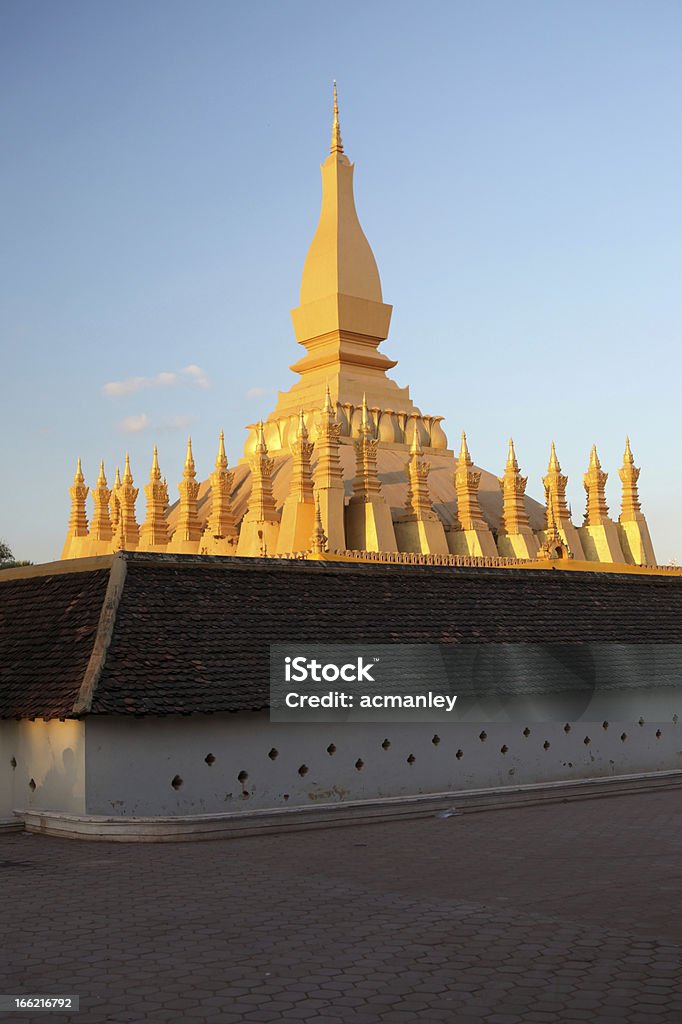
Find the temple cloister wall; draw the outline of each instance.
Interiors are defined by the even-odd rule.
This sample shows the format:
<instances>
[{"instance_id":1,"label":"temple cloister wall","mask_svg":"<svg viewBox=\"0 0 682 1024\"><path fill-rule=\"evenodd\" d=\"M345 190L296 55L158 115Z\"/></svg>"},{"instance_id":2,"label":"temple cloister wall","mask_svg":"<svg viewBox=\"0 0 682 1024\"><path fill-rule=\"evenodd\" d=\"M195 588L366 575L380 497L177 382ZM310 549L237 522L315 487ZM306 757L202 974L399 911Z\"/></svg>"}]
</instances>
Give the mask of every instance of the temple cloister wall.
<instances>
[{"instance_id":1,"label":"temple cloister wall","mask_svg":"<svg viewBox=\"0 0 682 1024\"><path fill-rule=\"evenodd\" d=\"M84 813L86 809L85 784L85 725L84 721L2 720L0 724L0 750L2 754L0 776L0 820L10 818L14 809L19 807L59 811L66 813Z\"/></svg>"},{"instance_id":2,"label":"temple cloister wall","mask_svg":"<svg viewBox=\"0 0 682 1024\"><path fill-rule=\"evenodd\" d=\"M523 697L507 706L514 720L509 722L276 724L264 713L157 718L91 717L84 722L1 722L4 755L0 783L0 819L9 817L13 809L39 809L113 816L191 815L267 809L510 786L679 769L682 708L682 690L668 688L596 695L581 721L536 722Z\"/></svg>"}]
</instances>

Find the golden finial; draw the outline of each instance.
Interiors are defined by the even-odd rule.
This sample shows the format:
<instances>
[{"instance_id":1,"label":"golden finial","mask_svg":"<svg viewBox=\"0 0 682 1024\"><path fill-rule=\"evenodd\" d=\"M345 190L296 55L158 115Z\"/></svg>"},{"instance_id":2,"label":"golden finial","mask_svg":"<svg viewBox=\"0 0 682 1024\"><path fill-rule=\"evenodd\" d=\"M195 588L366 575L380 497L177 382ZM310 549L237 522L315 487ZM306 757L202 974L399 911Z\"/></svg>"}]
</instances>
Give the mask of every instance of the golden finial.
<instances>
[{"instance_id":1,"label":"golden finial","mask_svg":"<svg viewBox=\"0 0 682 1024\"><path fill-rule=\"evenodd\" d=\"M319 494L316 494L314 524L311 541L311 551L315 554L321 554L326 551L328 540L324 532L321 516Z\"/></svg>"},{"instance_id":2,"label":"golden finial","mask_svg":"<svg viewBox=\"0 0 682 1024\"><path fill-rule=\"evenodd\" d=\"M372 432L369 419L366 397L366 393L363 393L362 407L361 408L362 412L360 429L360 433L364 435L368 435Z\"/></svg>"},{"instance_id":3,"label":"golden finial","mask_svg":"<svg viewBox=\"0 0 682 1024\"><path fill-rule=\"evenodd\" d=\"M550 461L549 459L548 469L550 472L555 471L560 473L561 469L556 452L555 446L555 442L553 440L551 444Z\"/></svg>"},{"instance_id":4,"label":"golden finial","mask_svg":"<svg viewBox=\"0 0 682 1024\"><path fill-rule=\"evenodd\" d=\"M514 449L514 438L510 436L509 441L509 451L507 455L507 469L511 469L516 470L520 467L516 459L516 453Z\"/></svg>"},{"instance_id":5,"label":"golden finial","mask_svg":"<svg viewBox=\"0 0 682 1024\"><path fill-rule=\"evenodd\" d=\"M122 480L123 484L129 485L133 483L133 479L130 466L129 453L126 453L125 460L124 471Z\"/></svg>"},{"instance_id":6,"label":"golden finial","mask_svg":"<svg viewBox=\"0 0 682 1024\"><path fill-rule=\"evenodd\" d=\"M267 454L267 448L264 433L264 425L261 417L257 426L257 442L255 450L257 453Z\"/></svg>"},{"instance_id":7,"label":"golden finial","mask_svg":"<svg viewBox=\"0 0 682 1024\"><path fill-rule=\"evenodd\" d=\"M333 88L333 119L332 134L330 150L331 154L337 153L344 154L343 146L340 129L339 118L339 113L336 81L334 81Z\"/></svg>"},{"instance_id":8,"label":"golden finial","mask_svg":"<svg viewBox=\"0 0 682 1024\"><path fill-rule=\"evenodd\" d=\"M328 414L333 412L333 408L332 404L330 390L329 385L327 382L325 392L325 398L324 402L323 411Z\"/></svg>"},{"instance_id":9,"label":"golden finial","mask_svg":"<svg viewBox=\"0 0 682 1024\"><path fill-rule=\"evenodd\" d=\"M117 465L114 484L114 488L121 488L121 482L120 469Z\"/></svg>"},{"instance_id":10,"label":"golden finial","mask_svg":"<svg viewBox=\"0 0 682 1024\"><path fill-rule=\"evenodd\" d=\"M103 460L101 460L100 465L99 474L97 480L97 488L107 488L107 481L106 479Z\"/></svg>"},{"instance_id":11,"label":"golden finial","mask_svg":"<svg viewBox=\"0 0 682 1024\"><path fill-rule=\"evenodd\" d=\"M419 432L416 418L415 417L414 425L414 429L412 441L411 443L410 454L416 456L420 456L424 454L419 439Z\"/></svg>"},{"instance_id":12,"label":"golden finial","mask_svg":"<svg viewBox=\"0 0 682 1024\"><path fill-rule=\"evenodd\" d=\"M191 437L188 437L188 441L183 476L192 478L196 475L192 449Z\"/></svg>"},{"instance_id":13,"label":"golden finial","mask_svg":"<svg viewBox=\"0 0 682 1024\"><path fill-rule=\"evenodd\" d=\"M596 444L593 444L590 455L589 467L592 468L600 469L601 465L597 453Z\"/></svg>"},{"instance_id":14,"label":"golden finial","mask_svg":"<svg viewBox=\"0 0 682 1024\"><path fill-rule=\"evenodd\" d=\"M153 449L153 457L152 464L150 472L150 481L157 481L161 479L160 469L158 461L158 453L156 443Z\"/></svg>"},{"instance_id":15,"label":"golden finial","mask_svg":"<svg viewBox=\"0 0 682 1024\"><path fill-rule=\"evenodd\" d=\"M226 455L224 440L224 433L221 429L219 437L219 442L218 451L215 463L216 469L227 469L228 461Z\"/></svg>"},{"instance_id":16,"label":"golden finial","mask_svg":"<svg viewBox=\"0 0 682 1024\"><path fill-rule=\"evenodd\" d=\"M471 465L473 464L468 450L467 439L465 431L462 431L460 452L458 460L464 464Z\"/></svg>"},{"instance_id":17,"label":"golden finial","mask_svg":"<svg viewBox=\"0 0 682 1024\"><path fill-rule=\"evenodd\" d=\"M307 440L308 436L308 432L305 421L303 409L301 408L299 412L299 420L297 437L298 439Z\"/></svg>"},{"instance_id":18,"label":"golden finial","mask_svg":"<svg viewBox=\"0 0 682 1024\"><path fill-rule=\"evenodd\" d=\"M629 436L626 436L626 443L624 455L624 462L630 464L634 464L634 457L630 445Z\"/></svg>"},{"instance_id":19,"label":"golden finial","mask_svg":"<svg viewBox=\"0 0 682 1024\"><path fill-rule=\"evenodd\" d=\"M84 476L82 472L81 459L79 456L77 459L77 467L76 472L74 476L74 483L78 484L82 484L84 481Z\"/></svg>"}]
</instances>

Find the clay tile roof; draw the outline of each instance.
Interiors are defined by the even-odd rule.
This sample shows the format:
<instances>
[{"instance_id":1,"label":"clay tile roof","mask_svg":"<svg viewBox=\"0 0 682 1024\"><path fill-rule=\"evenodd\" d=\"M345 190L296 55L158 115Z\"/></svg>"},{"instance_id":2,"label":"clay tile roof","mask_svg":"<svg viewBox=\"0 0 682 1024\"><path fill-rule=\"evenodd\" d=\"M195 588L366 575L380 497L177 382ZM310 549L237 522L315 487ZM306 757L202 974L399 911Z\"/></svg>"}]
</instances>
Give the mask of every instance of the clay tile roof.
<instances>
[{"instance_id":1,"label":"clay tile roof","mask_svg":"<svg viewBox=\"0 0 682 1024\"><path fill-rule=\"evenodd\" d=\"M0 583L0 717L66 717L70 715L91 655L109 577L108 569L100 569L96 571L13 579Z\"/></svg>"},{"instance_id":2,"label":"clay tile roof","mask_svg":"<svg viewBox=\"0 0 682 1024\"><path fill-rule=\"evenodd\" d=\"M84 713L158 715L262 710L269 704L269 644L295 641L397 643L523 642L682 643L682 577L647 575L291 561L121 553L93 561L93 570L73 572L33 566L31 578L12 579L0 572L0 717L67 717Z\"/></svg>"}]
</instances>

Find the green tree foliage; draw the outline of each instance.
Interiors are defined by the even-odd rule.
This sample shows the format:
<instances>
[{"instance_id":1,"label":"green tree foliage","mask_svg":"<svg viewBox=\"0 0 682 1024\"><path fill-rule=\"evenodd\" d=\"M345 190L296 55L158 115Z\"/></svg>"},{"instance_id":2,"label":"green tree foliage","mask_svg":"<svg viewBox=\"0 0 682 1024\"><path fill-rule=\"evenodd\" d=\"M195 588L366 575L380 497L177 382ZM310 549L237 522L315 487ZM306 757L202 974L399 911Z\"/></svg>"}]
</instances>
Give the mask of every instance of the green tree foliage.
<instances>
[{"instance_id":1,"label":"green tree foliage","mask_svg":"<svg viewBox=\"0 0 682 1024\"><path fill-rule=\"evenodd\" d=\"M29 561L19 561L14 559L12 552L9 546L5 541L0 539L0 569L5 569L34 564Z\"/></svg>"}]
</instances>

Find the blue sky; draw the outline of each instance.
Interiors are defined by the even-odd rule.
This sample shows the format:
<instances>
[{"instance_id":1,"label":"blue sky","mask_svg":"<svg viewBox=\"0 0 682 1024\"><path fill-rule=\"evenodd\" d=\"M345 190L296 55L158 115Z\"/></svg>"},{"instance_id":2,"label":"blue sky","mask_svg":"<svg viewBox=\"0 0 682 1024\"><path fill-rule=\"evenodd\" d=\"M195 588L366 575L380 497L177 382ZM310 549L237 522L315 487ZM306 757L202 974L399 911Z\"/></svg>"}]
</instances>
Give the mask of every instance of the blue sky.
<instances>
[{"instance_id":1,"label":"blue sky","mask_svg":"<svg viewBox=\"0 0 682 1024\"><path fill-rule=\"evenodd\" d=\"M99 2L6 0L0 8L2 259L0 307L3 457L0 533L18 557L41 561L59 557L69 515L68 489L79 453L90 484L102 456L110 478L128 448L138 486L146 483L154 440L172 491L180 477L187 431L191 431L199 476L209 475L222 427L231 463L241 456L246 425L272 409L275 392L294 382L288 366L299 357L288 311L297 304L301 270L319 213L319 165L328 150L332 78L338 79L344 144L356 167L356 205L380 268L385 300L394 305L391 335L382 349L400 362L392 374L425 412L443 415L452 442L464 427L476 462L501 473L511 433L532 494L540 497L551 438L555 438L577 522L585 505L581 481L593 441L610 476L606 496L618 514L618 469L627 432L642 470L640 491L660 561L682 560L680 442L682 203L680 100L682 93L682 6L675 2L347 2ZM104 387L138 378L138 386Z\"/></svg>"}]
</instances>

